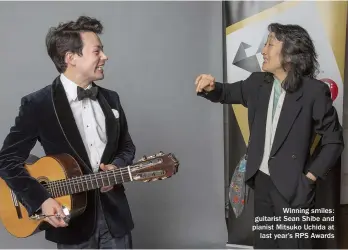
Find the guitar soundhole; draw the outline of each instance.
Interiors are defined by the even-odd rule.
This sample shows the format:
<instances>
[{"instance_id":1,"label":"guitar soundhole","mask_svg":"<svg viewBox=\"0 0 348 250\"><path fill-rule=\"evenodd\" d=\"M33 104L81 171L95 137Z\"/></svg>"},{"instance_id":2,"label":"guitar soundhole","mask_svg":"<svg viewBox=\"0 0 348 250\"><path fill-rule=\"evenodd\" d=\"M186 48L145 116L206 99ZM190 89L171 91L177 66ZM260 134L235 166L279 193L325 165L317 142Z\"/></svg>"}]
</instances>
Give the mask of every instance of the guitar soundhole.
<instances>
[{"instance_id":1,"label":"guitar soundhole","mask_svg":"<svg viewBox=\"0 0 348 250\"><path fill-rule=\"evenodd\" d=\"M40 177L36 179L38 180L38 182L48 191L51 193L51 191L49 185L49 180L45 177Z\"/></svg>"}]
</instances>

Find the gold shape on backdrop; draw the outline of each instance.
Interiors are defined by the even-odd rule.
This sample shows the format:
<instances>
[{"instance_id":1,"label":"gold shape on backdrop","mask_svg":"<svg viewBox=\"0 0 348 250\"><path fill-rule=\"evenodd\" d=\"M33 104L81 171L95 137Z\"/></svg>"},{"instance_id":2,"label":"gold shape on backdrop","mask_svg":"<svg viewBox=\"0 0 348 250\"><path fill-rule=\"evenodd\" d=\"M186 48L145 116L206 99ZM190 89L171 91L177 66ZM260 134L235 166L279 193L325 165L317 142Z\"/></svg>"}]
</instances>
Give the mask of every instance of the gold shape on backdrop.
<instances>
[{"instance_id":1,"label":"gold shape on backdrop","mask_svg":"<svg viewBox=\"0 0 348 250\"><path fill-rule=\"evenodd\" d=\"M323 20L323 24L336 59L337 64L343 81L344 83L345 58L346 37L346 33L347 27L346 28L347 18L347 13L348 3L345 1L320 1L316 2L320 15L321 19Z\"/></svg>"}]
</instances>

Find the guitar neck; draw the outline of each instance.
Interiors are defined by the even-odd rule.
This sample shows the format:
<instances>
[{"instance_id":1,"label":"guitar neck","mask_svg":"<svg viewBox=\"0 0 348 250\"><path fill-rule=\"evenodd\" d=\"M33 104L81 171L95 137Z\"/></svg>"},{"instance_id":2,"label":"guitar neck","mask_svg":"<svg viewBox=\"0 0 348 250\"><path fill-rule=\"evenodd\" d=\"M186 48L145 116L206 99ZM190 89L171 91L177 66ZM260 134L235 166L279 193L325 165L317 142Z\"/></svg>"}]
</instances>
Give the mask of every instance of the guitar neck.
<instances>
[{"instance_id":1,"label":"guitar neck","mask_svg":"<svg viewBox=\"0 0 348 250\"><path fill-rule=\"evenodd\" d=\"M106 186L111 186L117 184L121 184L127 182L133 181L131 173L132 166L128 166L130 167L120 168L115 170L111 170L100 172L95 173L72 178L54 181L48 183L48 190L53 197L59 197L72 194L83 192L100 188Z\"/></svg>"}]
</instances>

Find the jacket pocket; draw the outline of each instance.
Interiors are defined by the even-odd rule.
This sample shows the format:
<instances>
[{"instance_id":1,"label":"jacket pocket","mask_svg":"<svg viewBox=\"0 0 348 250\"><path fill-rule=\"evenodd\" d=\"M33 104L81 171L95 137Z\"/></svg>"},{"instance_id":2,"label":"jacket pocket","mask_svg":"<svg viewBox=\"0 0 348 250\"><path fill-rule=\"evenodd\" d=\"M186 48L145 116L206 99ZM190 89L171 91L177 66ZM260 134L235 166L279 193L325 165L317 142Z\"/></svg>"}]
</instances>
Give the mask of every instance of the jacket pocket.
<instances>
[{"instance_id":1,"label":"jacket pocket","mask_svg":"<svg viewBox=\"0 0 348 250\"><path fill-rule=\"evenodd\" d=\"M291 207L299 208L303 208L308 207L313 203L315 195L315 182L304 175L306 174L301 173L296 190L295 196L294 197L291 203Z\"/></svg>"}]
</instances>

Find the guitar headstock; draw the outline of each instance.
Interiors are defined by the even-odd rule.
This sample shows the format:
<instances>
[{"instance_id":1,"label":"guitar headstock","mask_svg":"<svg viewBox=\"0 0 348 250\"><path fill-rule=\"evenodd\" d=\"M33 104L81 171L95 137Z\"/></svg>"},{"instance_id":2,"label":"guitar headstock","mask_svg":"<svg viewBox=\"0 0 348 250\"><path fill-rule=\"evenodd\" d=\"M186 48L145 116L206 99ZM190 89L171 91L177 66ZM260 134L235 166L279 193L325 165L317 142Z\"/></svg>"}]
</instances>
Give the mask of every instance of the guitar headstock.
<instances>
[{"instance_id":1,"label":"guitar headstock","mask_svg":"<svg viewBox=\"0 0 348 250\"><path fill-rule=\"evenodd\" d=\"M132 179L135 181L141 181L145 182L157 180L161 180L169 178L178 172L179 162L176 158L174 154L171 153L165 154L161 151L157 154L152 155L148 156L145 156L138 161L132 165L131 169Z\"/></svg>"}]
</instances>

